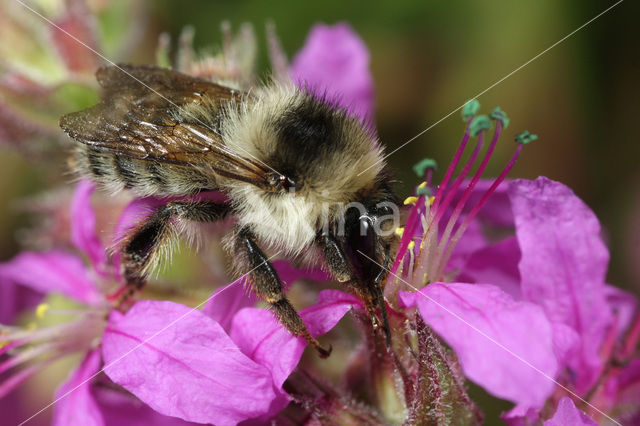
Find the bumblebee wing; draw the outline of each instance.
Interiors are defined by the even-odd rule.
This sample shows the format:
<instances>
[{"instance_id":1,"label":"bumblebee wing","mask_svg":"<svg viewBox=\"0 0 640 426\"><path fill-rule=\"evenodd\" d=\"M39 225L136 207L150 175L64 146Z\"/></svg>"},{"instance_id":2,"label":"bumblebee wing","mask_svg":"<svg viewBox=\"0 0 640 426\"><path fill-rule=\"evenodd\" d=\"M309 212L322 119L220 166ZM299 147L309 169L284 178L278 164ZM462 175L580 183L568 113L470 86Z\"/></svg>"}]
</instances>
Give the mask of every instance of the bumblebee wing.
<instances>
[{"instance_id":1,"label":"bumblebee wing","mask_svg":"<svg viewBox=\"0 0 640 426\"><path fill-rule=\"evenodd\" d=\"M119 65L102 68L95 74L104 91L103 100L93 107L63 116L60 121L60 126L70 137L95 149L141 160L149 160L201 167L210 167L215 173L234 179L246 181L262 187L272 186L273 177L267 168L252 159L245 158L226 147L219 132L218 124L223 106L227 102L240 99L241 94L232 89L166 69L150 66ZM180 108L193 104L207 106L208 122L186 120L180 116Z\"/></svg>"}]
</instances>

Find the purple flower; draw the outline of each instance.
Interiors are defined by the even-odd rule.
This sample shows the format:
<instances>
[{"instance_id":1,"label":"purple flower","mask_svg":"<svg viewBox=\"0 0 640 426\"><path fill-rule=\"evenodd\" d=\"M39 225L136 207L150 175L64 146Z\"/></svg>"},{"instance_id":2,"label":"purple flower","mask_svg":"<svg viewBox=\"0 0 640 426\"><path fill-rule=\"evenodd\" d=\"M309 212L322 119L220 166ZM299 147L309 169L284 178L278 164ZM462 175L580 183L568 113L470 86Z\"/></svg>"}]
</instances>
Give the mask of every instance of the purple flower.
<instances>
[{"instance_id":1,"label":"purple flower","mask_svg":"<svg viewBox=\"0 0 640 426\"><path fill-rule=\"evenodd\" d=\"M287 405L290 400L281 388L284 381L297 365L306 344L305 340L293 336L278 323L270 311L259 308L244 308L235 313L229 333L218 323L203 312L170 302L140 301L124 315L113 312L103 340L103 355L108 376L160 413L200 423L233 424L255 417L270 418ZM318 304L300 312L313 336L324 334L335 325L357 300L340 292L322 292ZM239 280L213 294L210 300L215 304L215 296L228 289L242 288ZM219 311L209 306L206 312L213 316L227 310L221 303Z\"/></svg>"},{"instance_id":2,"label":"purple flower","mask_svg":"<svg viewBox=\"0 0 640 426\"><path fill-rule=\"evenodd\" d=\"M491 281L479 285L455 281L456 277L474 253L487 247L487 240L475 218L513 165L523 146L519 144L514 155L498 178L489 185L479 181L508 118L497 108L490 116L496 123L495 133L475 175L469 180L465 180L484 143L485 132L490 128L489 116L467 117L468 125L463 141L434 196L429 198L429 188L423 185L408 219L392 273L407 277L416 288L428 284L420 292L412 293L399 292L400 306L408 307L417 306L422 317L457 353L465 375L495 395L519 404L540 408L555 387L552 381L558 371L558 364L553 351L552 328L543 310L534 303L518 300ZM472 135L477 137L474 149L460 175L454 179L452 173ZM469 209L464 209L477 187L483 189L483 196ZM433 167L424 162L426 178L429 183ZM399 287L397 283L385 289L388 296ZM522 324L531 324L528 333L523 333Z\"/></svg>"},{"instance_id":3,"label":"purple flower","mask_svg":"<svg viewBox=\"0 0 640 426\"><path fill-rule=\"evenodd\" d=\"M0 265L0 284L5 288L16 288L25 287L41 294L57 293L77 302L81 307L77 309L63 309L60 314L71 314L77 316L74 321L41 329L30 330L1 324L3 344L0 354L6 354L0 366L0 373L10 374L0 387L0 397L14 389L27 378L55 360L72 353L92 350L98 342L106 323L104 317L108 307L103 291L97 285L97 276L94 265L88 269L80 257L64 251L54 250L47 252L23 252L10 261ZM93 190L93 186L85 182L79 185L74 198L74 217L72 223L76 237L74 241L81 252L86 252L88 246L85 243L93 238L82 234L95 231L87 228L85 221L95 220L89 202L89 196ZM57 309L46 303L40 305L36 311L37 317L56 313ZM20 370L19 368L31 363Z\"/></svg>"},{"instance_id":4,"label":"purple flower","mask_svg":"<svg viewBox=\"0 0 640 426\"><path fill-rule=\"evenodd\" d=\"M465 391L463 374L495 396L514 402L515 408L502 417L510 424L541 423L555 406L557 412L543 424L591 424L598 413L579 411L564 390L586 397L594 405L632 422L638 418L637 397L640 369L635 351L640 333L636 299L604 283L609 253L600 238L600 225L591 211L565 185L545 179L512 181L500 187L531 134L519 134L516 152L496 180L480 179L509 119L497 108L488 116L473 117L477 105L471 102L464 110L467 126L463 140L439 187L432 183L433 164L426 162L418 168L426 180L406 202L412 206L392 269L385 286L391 332L391 346L386 346L357 298L336 290L321 291L315 304L299 312L313 337L330 331L352 307L365 341L347 363L343 390L313 380L298 366L307 341L290 334L268 309L256 307L258 299L246 290L246 276L220 288L195 309L172 301L142 300L127 306L115 307L109 294L122 285L118 253L110 257L96 232L96 218L89 202L94 186L82 181L73 197L71 239L81 256L58 250L46 253L24 252L0 266L0 290L3 294L27 287L38 294L58 293L76 301L75 320L54 327L31 330L7 326L0 327L0 397L53 360L76 352L84 358L56 393L54 424L254 424L271 422L293 400L311 411L301 422L334 415L347 422L420 421L445 423L458 415L469 423L480 422L481 415ZM315 26L289 71L294 81L370 123L373 117L373 83L368 69L369 55L362 41L347 24ZM168 199L143 198L127 205L116 227L116 241ZM287 286L302 278L325 282L329 277L320 270L300 270L281 260L273 264ZM453 174L468 144L474 148L458 177ZM57 308L46 303L35 309L38 316L55 314ZM357 391L370 397L366 404L352 401ZM481 156L492 119L496 129ZM430 329L439 335L457 355L442 346ZM82 69L89 64L71 61L66 67ZM198 195L224 201L221 192ZM68 58L72 48L57 40ZM70 30L86 31L75 19ZM468 176L478 159L477 173Z\"/></svg>"},{"instance_id":5,"label":"purple flower","mask_svg":"<svg viewBox=\"0 0 640 426\"><path fill-rule=\"evenodd\" d=\"M608 331L615 341L630 324L635 307L635 298L604 283L609 254L601 239L599 222L591 210L564 185L542 177L534 181L522 180L510 181L503 189L499 185L517 157L520 147L496 181L481 181L480 176L506 122L503 113L497 108L491 116L497 123L490 147L472 179L466 177L483 144L483 134L488 122L468 117L468 126L463 142L434 197L428 199L428 185L416 200L407 222L393 271L421 290L411 293L399 292L400 306L417 306L422 317L457 353L465 375L494 395L514 402L518 406L506 417L511 421L534 416L556 389L555 380L559 380L578 394L584 394L595 385L604 368L603 349ZM459 176L454 179L452 173L474 130L479 134L474 150ZM497 240L486 235L503 235L510 230L516 234ZM387 290L388 296L401 285L397 283ZM610 331L613 323L618 323L616 330ZM564 403L558 411L567 410ZM427 170L427 182L432 172Z\"/></svg>"},{"instance_id":6,"label":"purple flower","mask_svg":"<svg viewBox=\"0 0 640 426\"><path fill-rule=\"evenodd\" d=\"M333 26L318 24L313 27L302 50L296 55L291 66L291 76L300 87L307 87L314 93L337 103L356 116L369 122L373 120L374 110L374 100L373 79L369 70L369 53L364 43L348 24L340 23Z\"/></svg>"},{"instance_id":7,"label":"purple flower","mask_svg":"<svg viewBox=\"0 0 640 426\"><path fill-rule=\"evenodd\" d=\"M595 426L598 424L590 418L583 412L576 408L572 400L568 397L564 397L560 401L557 409L553 417L543 423L544 426L564 426L568 425L577 426Z\"/></svg>"},{"instance_id":8,"label":"purple flower","mask_svg":"<svg viewBox=\"0 0 640 426\"><path fill-rule=\"evenodd\" d=\"M605 275L609 259L608 252L601 239L599 222L591 210L564 185L542 178L532 182L519 180L510 184L508 192L512 205L518 242L522 255L518 265L521 277L522 298L542 306L552 324L562 324L562 331L568 328L578 335L570 338L572 347L560 349L563 353L567 351L575 351L572 357L564 357L577 390L581 393L588 389L595 381L603 364L598 352L606 330L612 320L612 314L606 300ZM560 346L568 339L564 339L556 344Z\"/></svg>"},{"instance_id":9,"label":"purple flower","mask_svg":"<svg viewBox=\"0 0 640 426\"><path fill-rule=\"evenodd\" d=\"M427 286L419 292L410 293L400 292L400 303L406 307L417 306L422 317L456 352L466 377L482 386L496 396L529 406L541 407L556 385L545 376L554 377L558 369L557 361L553 355L552 334L551 327L541 308L533 304L515 300L499 288L488 284L435 283ZM527 324L527 331L523 332L523 324Z\"/></svg>"},{"instance_id":10,"label":"purple flower","mask_svg":"<svg viewBox=\"0 0 640 426\"><path fill-rule=\"evenodd\" d=\"M189 421L222 424L234 424L253 417L271 417L290 402L281 385L298 363L306 342L289 334L266 309L252 308L257 300L246 295L243 278L215 292L202 312L173 302L140 301L124 314L112 308L105 294L112 267L94 230L95 218L89 202L94 186L81 182L72 201L72 241L91 262L87 269L81 259L65 252L34 253L26 252L0 266L2 282L30 287L42 293L61 293L87 307L76 311L77 320L53 328L32 331L3 326L3 353L8 356L0 365L0 374L45 354L49 360L33 364L9 376L0 387L0 395L4 395L50 362L71 353L85 352L84 360L56 392L55 424L104 424L104 419L114 415L113 397L94 392L95 377L104 361L104 371L113 382L122 386L159 413ZM319 303L301 313L312 333L317 336L332 328L357 300L342 293L328 291L320 295ZM277 266L284 280L290 282L305 277L326 279L326 275L317 271L304 272L281 262ZM150 200L137 200L126 209L120 224L130 223ZM226 305L214 299L227 293L235 295ZM133 401L120 398L119 405L135 406ZM96 395L106 398L110 403L105 407ZM49 309L44 303L37 311L44 313ZM111 289L118 280L112 276ZM151 412L149 419L159 416Z\"/></svg>"}]
</instances>

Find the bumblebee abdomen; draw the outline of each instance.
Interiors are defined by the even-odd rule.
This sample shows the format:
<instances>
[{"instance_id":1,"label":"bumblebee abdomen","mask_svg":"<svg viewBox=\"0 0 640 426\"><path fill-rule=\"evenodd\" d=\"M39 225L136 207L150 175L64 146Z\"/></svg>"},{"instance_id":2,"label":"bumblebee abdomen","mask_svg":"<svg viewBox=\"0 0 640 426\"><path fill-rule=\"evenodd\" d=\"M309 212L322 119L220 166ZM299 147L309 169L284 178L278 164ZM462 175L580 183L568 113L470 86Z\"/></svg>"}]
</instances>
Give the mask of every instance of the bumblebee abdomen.
<instances>
[{"instance_id":1,"label":"bumblebee abdomen","mask_svg":"<svg viewBox=\"0 0 640 426\"><path fill-rule=\"evenodd\" d=\"M102 185L112 192L128 189L140 196L186 195L205 190L217 190L218 186L214 174L206 173L198 168L155 161L134 159L127 156L96 149L88 145L81 145L74 152L71 162L73 169L83 177Z\"/></svg>"}]
</instances>

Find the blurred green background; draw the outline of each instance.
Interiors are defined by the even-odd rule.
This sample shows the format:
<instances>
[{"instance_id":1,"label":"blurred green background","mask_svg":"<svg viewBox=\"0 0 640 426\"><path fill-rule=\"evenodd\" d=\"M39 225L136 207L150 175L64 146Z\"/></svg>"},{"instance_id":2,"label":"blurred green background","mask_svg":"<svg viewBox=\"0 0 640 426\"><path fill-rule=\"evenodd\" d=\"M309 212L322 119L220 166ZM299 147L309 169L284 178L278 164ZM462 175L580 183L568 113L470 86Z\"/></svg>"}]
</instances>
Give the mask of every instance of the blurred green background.
<instances>
[{"instance_id":1,"label":"blurred green background","mask_svg":"<svg viewBox=\"0 0 640 426\"><path fill-rule=\"evenodd\" d=\"M371 67L376 86L377 128L388 153L439 120L615 3L600 1L511 1L503 0L430 2L426 1L348 2L333 0L317 2L245 1L164 1L122 3L142 11L133 22L140 32L138 44L121 60L137 63L152 63L159 34L167 30L175 39L186 24L196 29L195 43L200 49L219 45L221 21L229 20L235 29L243 22L252 22L259 38L261 74L268 75L264 25L272 20L289 59L303 46L308 31L317 21L331 24L344 20L352 25L371 51ZM626 0L478 98L486 112L498 105L510 115L512 121L485 175L496 177L514 150L511 136L527 128L541 138L526 149L509 176L531 178L543 175L567 184L594 210L602 222L612 255L608 281L637 292L640 286L640 145L636 133L640 110L640 43L638 3ZM8 259L19 250L16 230L27 225L30 219L13 208L19 199L36 194L55 183L69 185L69 177L62 174L64 164L30 160L17 152L0 147L0 261ZM436 158L442 167L436 178L440 178L463 134L463 124L456 112L388 158L400 181L399 193L407 195L417 181L410 166L425 156ZM490 420L510 405L495 403L487 414Z\"/></svg>"},{"instance_id":2,"label":"blurred green background","mask_svg":"<svg viewBox=\"0 0 640 426\"><path fill-rule=\"evenodd\" d=\"M377 124L381 138L389 152L445 116L472 96L481 92L607 8L615 2L591 1L457 1L349 2L326 0L321 2L187 1L162 0L153 2L124 2L125 7L143 9L133 23L143 33L138 44L123 60L139 63L152 62L159 32L167 31L175 38L186 24L196 28L195 46L207 49L220 43L220 22L228 19L236 29L243 21L253 23L260 42L262 75L267 75L264 24L273 20L285 50L290 58L300 49L313 23L349 21L371 50L371 68L376 84ZM489 168L488 175L498 174L512 152L511 136L525 128L540 135L540 140L526 149L510 176L532 178L542 174L567 184L594 209L604 225L613 256L608 280L616 285L638 289L640 284L640 149L635 132L640 114L638 79L640 72L638 3L626 0L478 98L486 112L498 104L511 116L512 122ZM0 259L8 259L18 250L13 232L27 219L11 208L15 199L38 192L51 178L50 165L34 164L13 151L0 150L0 201L3 207L0 219ZM416 181L409 166L426 155L437 159L443 167L448 163L464 129L457 112L388 158L402 183L399 191L406 194Z\"/></svg>"},{"instance_id":3,"label":"blurred green background","mask_svg":"<svg viewBox=\"0 0 640 426\"><path fill-rule=\"evenodd\" d=\"M273 19L285 50L291 56L300 49L311 26L317 22L349 21L371 50L371 67L377 91L377 123L380 135L389 152L431 125L475 95L484 90L616 2L598 1L458 1L348 2L332 0L319 2L193 1L186 3L162 0L156 6L159 27L176 35L184 25L191 24L196 28L196 45L206 46L219 39L219 25L226 18L235 26L246 21L253 23L264 45L264 32L260 31L266 19ZM640 58L637 2L626 1L620 4L480 97L484 112L498 105L511 116L511 124L488 170L488 175L497 176L512 152L511 136L526 128L540 136L539 142L528 147L511 173L512 177L534 178L543 175L567 184L593 208L605 227L612 251L612 265L609 278L615 284L638 289L640 285L640 166L640 150L635 130L640 111L638 80L640 73ZM416 180L409 166L426 155L437 159L444 169L455 150L463 131L459 113L455 113L391 156L389 160L402 182L401 191L407 194Z\"/></svg>"}]
</instances>

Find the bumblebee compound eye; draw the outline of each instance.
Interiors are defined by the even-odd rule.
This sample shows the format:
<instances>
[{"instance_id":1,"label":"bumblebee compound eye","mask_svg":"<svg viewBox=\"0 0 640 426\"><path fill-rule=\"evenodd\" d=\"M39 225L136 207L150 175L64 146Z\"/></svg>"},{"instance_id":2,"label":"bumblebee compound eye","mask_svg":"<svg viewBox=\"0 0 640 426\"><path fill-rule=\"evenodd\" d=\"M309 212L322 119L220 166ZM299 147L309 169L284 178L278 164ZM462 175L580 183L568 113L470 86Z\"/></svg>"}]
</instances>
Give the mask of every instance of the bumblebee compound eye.
<instances>
[{"instance_id":1,"label":"bumblebee compound eye","mask_svg":"<svg viewBox=\"0 0 640 426\"><path fill-rule=\"evenodd\" d=\"M396 227L398 227L400 223L400 210L396 203L392 201L384 201L377 204L372 215L374 220L375 233L380 237L386 237L393 233Z\"/></svg>"},{"instance_id":2,"label":"bumblebee compound eye","mask_svg":"<svg viewBox=\"0 0 640 426\"><path fill-rule=\"evenodd\" d=\"M290 178L284 175L279 175L278 180L280 185L284 190L288 192L292 190L292 189L295 190L295 182Z\"/></svg>"}]
</instances>

